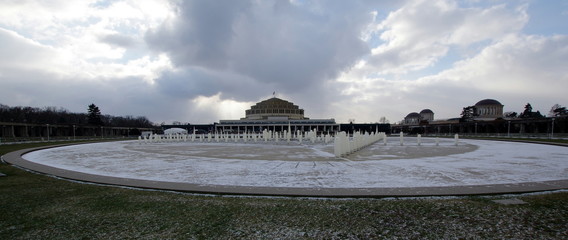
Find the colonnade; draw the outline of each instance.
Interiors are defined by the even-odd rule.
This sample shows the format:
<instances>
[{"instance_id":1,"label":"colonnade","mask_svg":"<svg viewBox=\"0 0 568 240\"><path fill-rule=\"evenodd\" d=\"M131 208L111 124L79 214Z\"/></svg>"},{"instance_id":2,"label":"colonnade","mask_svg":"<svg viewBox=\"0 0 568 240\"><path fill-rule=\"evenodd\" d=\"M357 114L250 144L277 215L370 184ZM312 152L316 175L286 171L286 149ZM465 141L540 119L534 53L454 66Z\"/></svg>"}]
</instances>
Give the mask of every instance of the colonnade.
<instances>
[{"instance_id":1,"label":"colonnade","mask_svg":"<svg viewBox=\"0 0 568 240\"><path fill-rule=\"evenodd\" d=\"M291 132L295 132L299 131L304 132L309 131L314 129L319 133L336 133L339 129L339 124L322 124L306 125L302 125L290 124L292 125L284 124L273 124L251 125L229 125L219 124L215 126L215 132L228 133L243 133L250 132L259 133L265 130L269 131L278 132L283 132L287 129Z\"/></svg>"},{"instance_id":2,"label":"colonnade","mask_svg":"<svg viewBox=\"0 0 568 240\"><path fill-rule=\"evenodd\" d=\"M496 116L500 117L503 116L503 111L502 107L494 106L484 106L482 107L477 107L477 113L480 117L489 116Z\"/></svg>"}]
</instances>

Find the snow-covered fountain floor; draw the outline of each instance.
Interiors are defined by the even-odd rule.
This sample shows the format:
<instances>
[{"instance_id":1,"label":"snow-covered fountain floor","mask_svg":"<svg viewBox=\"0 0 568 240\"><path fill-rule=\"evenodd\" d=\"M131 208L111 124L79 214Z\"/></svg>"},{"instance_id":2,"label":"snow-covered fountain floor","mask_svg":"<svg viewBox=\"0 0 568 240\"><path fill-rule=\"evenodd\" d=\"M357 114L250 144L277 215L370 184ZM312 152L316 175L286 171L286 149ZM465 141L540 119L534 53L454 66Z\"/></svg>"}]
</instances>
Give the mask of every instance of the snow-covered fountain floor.
<instances>
[{"instance_id":1,"label":"snow-covered fountain floor","mask_svg":"<svg viewBox=\"0 0 568 240\"><path fill-rule=\"evenodd\" d=\"M417 145L415 138L405 138L405 146L400 146L397 138L390 138L386 146L379 142L344 158L336 158L333 154L333 145L291 142L205 143L196 142L142 143L131 141L73 145L34 151L21 156L27 161L73 172L124 179L131 179L180 186L184 184L197 187L196 191L206 191L209 187L214 192L233 192L225 189L250 189L244 193L262 194L266 191L285 191L299 189L307 193L313 192L317 195L331 195L334 190L350 192L357 188L359 193L380 189L404 189L415 188L425 191L438 188L447 189L491 185L505 186L533 182L559 181L565 183L568 178L568 147L535 144L473 140L461 140L457 147L451 139L441 139L438 147L433 139L423 138L421 146ZM189 187L180 190L193 190ZM316 194L323 191L328 194Z\"/></svg>"}]
</instances>

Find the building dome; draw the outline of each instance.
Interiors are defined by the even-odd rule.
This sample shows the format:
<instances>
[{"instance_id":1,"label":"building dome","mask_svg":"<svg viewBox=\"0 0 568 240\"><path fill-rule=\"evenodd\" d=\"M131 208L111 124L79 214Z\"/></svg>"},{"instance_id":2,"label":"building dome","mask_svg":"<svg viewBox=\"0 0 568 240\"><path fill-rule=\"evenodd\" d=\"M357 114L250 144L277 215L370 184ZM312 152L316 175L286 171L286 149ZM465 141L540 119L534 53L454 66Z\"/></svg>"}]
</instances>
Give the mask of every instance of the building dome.
<instances>
[{"instance_id":1,"label":"building dome","mask_svg":"<svg viewBox=\"0 0 568 240\"><path fill-rule=\"evenodd\" d=\"M475 106L479 106L494 105L498 105L502 106L502 105L499 101L492 99L485 99L483 100L482 100L476 103Z\"/></svg>"},{"instance_id":2,"label":"building dome","mask_svg":"<svg viewBox=\"0 0 568 240\"><path fill-rule=\"evenodd\" d=\"M405 118L420 118L421 116L420 114L416 112L411 112L413 113L409 113Z\"/></svg>"},{"instance_id":3,"label":"building dome","mask_svg":"<svg viewBox=\"0 0 568 240\"><path fill-rule=\"evenodd\" d=\"M421 112L420 110L421 120L427 121L429 122L434 120L434 112L432 110L428 109L423 109Z\"/></svg>"},{"instance_id":4,"label":"building dome","mask_svg":"<svg viewBox=\"0 0 568 240\"><path fill-rule=\"evenodd\" d=\"M416 112L411 112L413 113L410 113L404 118L403 123L407 125L414 125L419 124L421 120L421 116L420 114Z\"/></svg>"},{"instance_id":5,"label":"building dome","mask_svg":"<svg viewBox=\"0 0 568 240\"><path fill-rule=\"evenodd\" d=\"M273 117L279 118L296 119L306 119L304 116L304 110L300 108L292 103L285 100L278 98L274 97L269 99L262 101L250 107L250 109L246 110L246 119L258 120L261 119L267 119Z\"/></svg>"},{"instance_id":6,"label":"building dome","mask_svg":"<svg viewBox=\"0 0 568 240\"><path fill-rule=\"evenodd\" d=\"M475 109L476 119L479 120L493 120L497 118L503 117L503 109L504 105L502 105L499 101L492 99L485 99L480 101L475 104Z\"/></svg>"}]
</instances>

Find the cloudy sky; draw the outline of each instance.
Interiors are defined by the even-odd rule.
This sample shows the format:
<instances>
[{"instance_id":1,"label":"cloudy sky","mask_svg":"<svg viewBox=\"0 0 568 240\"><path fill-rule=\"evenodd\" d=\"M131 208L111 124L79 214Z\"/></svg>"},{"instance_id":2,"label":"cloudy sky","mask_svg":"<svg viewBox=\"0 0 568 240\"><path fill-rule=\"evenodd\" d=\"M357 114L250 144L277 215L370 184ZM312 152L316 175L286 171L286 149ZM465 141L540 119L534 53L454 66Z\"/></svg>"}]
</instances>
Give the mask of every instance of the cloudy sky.
<instances>
[{"instance_id":1,"label":"cloudy sky","mask_svg":"<svg viewBox=\"0 0 568 240\"><path fill-rule=\"evenodd\" d=\"M491 0L327 1L321 0L182 1L146 0L2 0L0 4L0 104L12 106L61 107L73 112L86 112L89 103L95 103L103 114L145 116L156 123L177 121L195 123L209 123L223 119L237 119L244 116L244 110L262 100L272 97L273 93L300 106L309 118L334 118L341 123L353 118L358 122L376 122L384 115L391 123L400 121L410 112L431 108L437 119L458 117L462 108L485 98L495 98L505 105L505 111L521 111L528 101L536 109L546 114L555 103L568 106L568 0Z\"/></svg>"}]
</instances>

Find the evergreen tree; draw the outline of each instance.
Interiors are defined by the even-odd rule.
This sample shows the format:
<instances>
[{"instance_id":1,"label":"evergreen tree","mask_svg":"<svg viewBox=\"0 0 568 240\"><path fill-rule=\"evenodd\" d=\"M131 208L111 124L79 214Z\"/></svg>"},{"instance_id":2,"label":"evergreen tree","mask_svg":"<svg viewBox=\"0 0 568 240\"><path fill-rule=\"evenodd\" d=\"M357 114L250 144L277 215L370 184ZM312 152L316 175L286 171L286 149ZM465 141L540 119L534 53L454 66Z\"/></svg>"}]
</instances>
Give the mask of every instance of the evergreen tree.
<instances>
[{"instance_id":1,"label":"evergreen tree","mask_svg":"<svg viewBox=\"0 0 568 240\"><path fill-rule=\"evenodd\" d=\"M467 106L469 107L464 107L461 114L460 122L466 122L473 121L476 116L478 116L477 111L475 106Z\"/></svg>"},{"instance_id":2,"label":"evergreen tree","mask_svg":"<svg viewBox=\"0 0 568 240\"><path fill-rule=\"evenodd\" d=\"M92 125L101 126L103 125L102 122L100 109L93 103L88 106L88 123Z\"/></svg>"},{"instance_id":3,"label":"evergreen tree","mask_svg":"<svg viewBox=\"0 0 568 240\"><path fill-rule=\"evenodd\" d=\"M545 117L539 112L541 111L534 112L532 111L533 109L530 103L527 103L525 106L525 110L518 116L521 118L541 118Z\"/></svg>"},{"instance_id":4,"label":"evergreen tree","mask_svg":"<svg viewBox=\"0 0 568 240\"><path fill-rule=\"evenodd\" d=\"M523 118L528 118L532 117L532 107L530 103L527 103L525 106L525 108L523 112L520 116Z\"/></svg>"}]
</instances>

